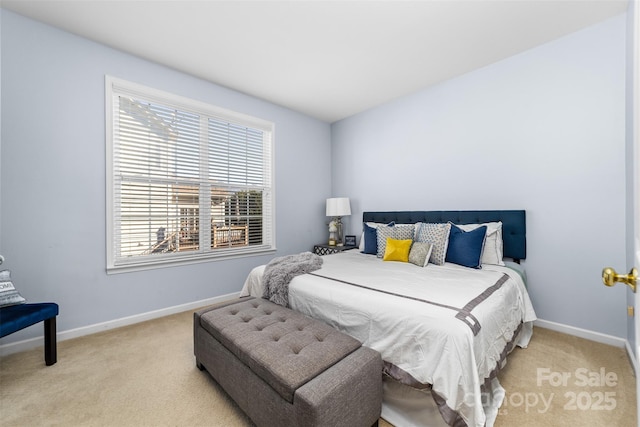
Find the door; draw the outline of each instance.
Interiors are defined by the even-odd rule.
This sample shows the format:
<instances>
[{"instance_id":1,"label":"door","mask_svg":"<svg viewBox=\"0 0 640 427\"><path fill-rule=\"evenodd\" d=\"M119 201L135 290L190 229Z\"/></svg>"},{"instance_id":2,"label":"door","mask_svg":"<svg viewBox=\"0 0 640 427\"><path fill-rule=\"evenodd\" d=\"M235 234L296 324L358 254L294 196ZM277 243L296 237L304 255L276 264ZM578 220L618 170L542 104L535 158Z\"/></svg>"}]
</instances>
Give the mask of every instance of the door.
<instances>
[{"instance_id":1,"label":"door","mask_svg":"<svg viewBox=\"0 0 640 427\"><path fill-rule=\"evenodd\" d=\"M640 53L640 8L637 0L629 1L627 23L627 91L626 110L627 126L626 126L628 150L632 153L631 170L628 176L627 202L631 220L626 222L630 228L627 232L627 261L631 276L638 274L634 267L640 267L640 117ZM636 369L640 369L640 314L638 310L640 306L640 292L633 292L629 289L627 299L633 309L634 315L628 333L628 339L632 343L635 354ZM638 422L640 423L640 379L637 371L636 378Z\"/></svg>"},{"instance_id":2,"label":"door","mask_svg":"<svg viewBox=\"0 0 640 427\"><path fill-rule=\"evenodd\" d=\"M627 229L627 262L631 277L638 272L633 268L640 267L640 121L638 117L640 113L640 60L638 51L640 47L640 8L637 0L629 1L627 23L627 91L626 110L627 127L626 125L628 152L632 152L627 179L628 184L627 195L628 214L630 218L626 225L631 229ZM638 310L640 306L640 292L634 292L630 289L628 293L628 301L633 310L634 315L628 331L628 339L632 344L635 355L636 369L640 369L640 314ZM640 424L640 380L636 371L636 382L638 405L638 420Z\"/></svg>"},{"instance_id":3,"label":"door","mask_svg":"<svg viewBox=\"0 0 640 427\"><path fill-rule=\"evenodd\" d=\"M628 274L617 275L612 269L603 269L603 280L607 286L611 286L616 282L621 282L629 285L627 296L628 305L632 315L628 324L627 338L635 355L635 368L640 370L640 311L640 290L635 290L638 272L635 267L640 268L640 5L638 0L630 0L627 11L627 58L626 81L627 86L626 97L626 141L628 157L626 168L627 199L626 208L627 219L626 224L627 228L626 257ZM640 372L636 372L636 382L638 405L638 419L640 424L640 376Z\"/></svg>"},{"instance_id":4,"label":"door","mask_svg":"<svg viewBox=\"0 0 640 427\"><path fill-rule=\"evenodd\" d=\"M627 244L628 251L627 258L628 262L633 262L635 267L640 267L640 116L640 6L637 0L631 0L628 7L627 52L628 65L627 72L632 74L627 78L627 82L630 87L627 91L627 107L627 121L632 122L627 125L627 132L632 132L627 137L627 143L632 146L633 158L632 176L633 184L627 192L627 196L633 208L632 222L633 226L633 241ZM640 370L640 314L638 310L640 306L640 293L636 291L633 295L628 293L628 300L633 302L634 317L633 331L629 331L628 336L633 334L636 368ZM636 378L638 422L640 425L640 376L636 371ZM628 231L627 236L631 235Z\"/></svg>"}]
</instances>

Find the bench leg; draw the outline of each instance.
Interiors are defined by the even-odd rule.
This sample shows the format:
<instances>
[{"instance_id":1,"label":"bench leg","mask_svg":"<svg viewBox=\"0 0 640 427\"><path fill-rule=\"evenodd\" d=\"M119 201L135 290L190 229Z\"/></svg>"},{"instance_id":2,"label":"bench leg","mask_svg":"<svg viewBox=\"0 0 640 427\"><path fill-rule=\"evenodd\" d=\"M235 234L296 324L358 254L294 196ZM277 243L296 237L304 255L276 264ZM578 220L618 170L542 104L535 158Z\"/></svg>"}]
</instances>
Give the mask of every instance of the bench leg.
<instances>
[{"instance_id":1,"label":"bench leg","mask_svg":"<svg viewBox=\"0 0 640 427\"><path fill-rule=\"evenodd\" d=\"M44 344L45 362L47 366L54 365L57 361L57 348L56 325L56 316L44 320Z\"/></svg>"}]
</instances>

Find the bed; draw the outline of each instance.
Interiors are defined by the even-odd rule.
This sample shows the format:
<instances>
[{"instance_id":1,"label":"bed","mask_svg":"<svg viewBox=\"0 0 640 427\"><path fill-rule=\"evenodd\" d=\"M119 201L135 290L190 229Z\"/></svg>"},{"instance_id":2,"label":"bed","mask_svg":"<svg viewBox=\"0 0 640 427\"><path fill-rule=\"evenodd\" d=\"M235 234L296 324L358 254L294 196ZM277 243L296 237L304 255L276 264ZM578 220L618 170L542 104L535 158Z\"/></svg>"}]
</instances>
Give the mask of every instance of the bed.
<instances>
[{"instance_id":1,"label":"bed","mask_svg":"<svg viewBox=\"0 0 640 427\"><path fill-rule=\"evenodd\" d=\"M526 258L526 223L524 211L421 211L363 212L363 240L370 244L371 228L376 229L378 247L375 254L367 247L325 256L321 269L292 278L288 288L288 303L291 308L328 323L381 353L385 367L385 393L382 416L396 426L407 425L445 426L449 425L492 426L505 394L497 379L497 373L515 345L526 347L532 334L532 323L536 318L526 288L524 271L519 263ZM393 246L403 239L386 240L390 246L378 257L385 234L413 231L413 241L424 241L424 230L447 228L467 238L484 232L481 266L474 268L436 259L422 265L409 262L384 261ZM264 290L262 281L265 265L252 269L240 294L261 297ZM487 263L484 258L498 247L501 258ZM451 240L451 249L459 244Z\"/></svg>"}]
</instances>

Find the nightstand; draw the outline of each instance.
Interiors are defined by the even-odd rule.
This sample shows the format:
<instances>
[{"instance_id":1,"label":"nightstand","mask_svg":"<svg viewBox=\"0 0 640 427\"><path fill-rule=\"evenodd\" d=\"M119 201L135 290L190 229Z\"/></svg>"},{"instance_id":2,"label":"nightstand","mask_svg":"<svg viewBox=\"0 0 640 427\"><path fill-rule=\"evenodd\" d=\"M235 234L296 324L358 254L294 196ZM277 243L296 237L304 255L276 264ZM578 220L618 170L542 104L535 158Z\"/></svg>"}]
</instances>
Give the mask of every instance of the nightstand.
<instances>
[{"instance_id":1,"label":"nightstand","mask_svg":"<svg viewBox=\"0 0 640 427\"><path fill-rule=\"evenodd\" d=\"M348 250L354 249L358 246L331 246L327 244L316 244L314 246L313 253L321 256L326 255L333 254L341 252Z\"/></svg>"}]
</instances>

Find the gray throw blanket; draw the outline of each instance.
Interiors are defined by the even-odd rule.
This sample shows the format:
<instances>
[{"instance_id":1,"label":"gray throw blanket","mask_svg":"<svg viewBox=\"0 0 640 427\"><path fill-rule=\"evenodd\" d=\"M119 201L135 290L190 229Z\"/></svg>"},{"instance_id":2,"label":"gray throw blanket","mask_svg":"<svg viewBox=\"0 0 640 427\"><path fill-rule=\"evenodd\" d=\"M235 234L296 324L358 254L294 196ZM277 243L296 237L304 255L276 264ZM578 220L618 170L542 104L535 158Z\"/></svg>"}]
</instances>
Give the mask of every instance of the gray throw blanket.
<instances>
[{"instance_id":1,"label":"gray throw blanket","mask_svg":"<svg viewBox=\"0 0 640 427\"><path fill-rule=\"evenodd\" d=\"M263 285L263 298L285 307L288 307L288 295L289 283L295 277L319 269L323 262L321 257L310 252L303 252L303 253L275 258L266 265L262 279Z\"/></svg>"}]
</instances>

